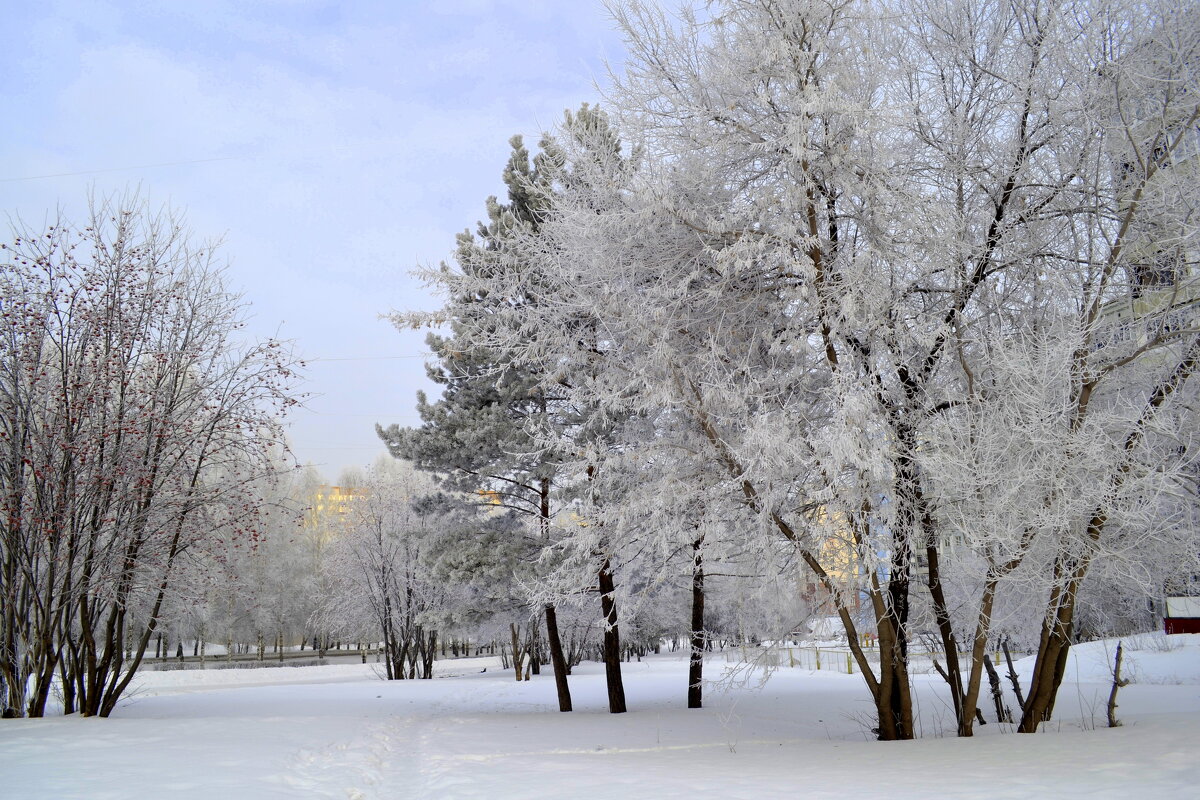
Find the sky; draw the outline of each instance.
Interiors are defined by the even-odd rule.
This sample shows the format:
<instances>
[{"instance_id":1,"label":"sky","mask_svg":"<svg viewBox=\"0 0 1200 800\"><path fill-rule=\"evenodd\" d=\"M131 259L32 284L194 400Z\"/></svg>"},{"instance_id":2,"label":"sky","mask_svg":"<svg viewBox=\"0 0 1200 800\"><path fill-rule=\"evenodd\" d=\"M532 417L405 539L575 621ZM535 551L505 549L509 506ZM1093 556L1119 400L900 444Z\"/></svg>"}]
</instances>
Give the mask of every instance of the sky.
<instances>
[{"instance_id":1,"label":"sky","mask_svg":"<svg viewBox=\"0 0 1200 800\"><path fill-rule=\"evenodd\" d=\"M622 43L599 0L399 0L391 2L318 2L307 0L94 2L1 0L8 35L0 54L0 90L9 112L0 133L0 213L37 229L60 210L68 219L83 220L88 196L137 191L152 205L184 210L194 240L221 239L229 280L251 306L250 334L290 340L306 363L306 405L289 418L289 435L298 461L315 464L331 483L347 468L370 464L386 451L374 432L374 423L416 425L415 392L438 390L425 376L425 332L396 330L381 313L438 308L441 299L409 273L451 257L455 235L485 216L486 197L503 193L502 173L512 134L522 133L531 145L569 109L599 99L608 61L619 66Z\"/></svg>"}]
</instances>

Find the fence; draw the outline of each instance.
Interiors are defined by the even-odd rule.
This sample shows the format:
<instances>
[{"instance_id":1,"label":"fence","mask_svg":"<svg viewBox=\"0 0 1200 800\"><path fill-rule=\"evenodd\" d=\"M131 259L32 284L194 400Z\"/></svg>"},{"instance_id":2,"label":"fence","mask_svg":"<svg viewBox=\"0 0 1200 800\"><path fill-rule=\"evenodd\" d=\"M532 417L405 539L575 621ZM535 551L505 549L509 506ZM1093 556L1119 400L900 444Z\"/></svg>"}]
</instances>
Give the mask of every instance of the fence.
<instances>
[{"instance_id":1,"label":"fence","mask_svg":"<svg viewBox=\"0 0 1200 800\"><path fill-rule=\"evenodd\" d=\"M773 648L761 648L741 647L724 650L725 662L730 663L751 663L772 668L792 668L841 672L845 674L854 674L860 671L853 654L848 647L782 646ZM934 659L945 667L944 652L909 649L909 674L919 674L935 672ZM880 660L877 646L872 645L861 648L870 665L878 665ZM970 652L959 652L959 664L970 664ZM1001 653L997 651L987 655L998 666L1001 662Z\"/></svg>"},{"instance_id":2,"label":"fence","mask_svg":"<svg viewBox=\"0 0 1200 800\"><path fill-rule=\"evenodd\" d=\"M241 659L230 661L220 658L209 657L204 663L195 658L184 662L163 660L147 661L142 668L148 671L211 670L272 668L291 667L324 666L331 663L327 660L311 656L307 658L292 658L282 661L275 659L260 661L256 659Z\"/></svg>"}]
</instances>

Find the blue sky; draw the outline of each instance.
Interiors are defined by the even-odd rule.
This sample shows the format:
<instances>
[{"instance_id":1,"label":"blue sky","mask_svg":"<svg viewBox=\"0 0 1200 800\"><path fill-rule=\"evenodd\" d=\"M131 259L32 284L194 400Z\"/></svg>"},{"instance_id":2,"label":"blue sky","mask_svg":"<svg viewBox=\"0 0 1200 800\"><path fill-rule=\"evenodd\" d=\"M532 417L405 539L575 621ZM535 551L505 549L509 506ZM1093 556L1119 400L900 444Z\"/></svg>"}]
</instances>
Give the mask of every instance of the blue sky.
<instances>
[{"instance_id":1,"label":"blue sky","mask_svg":"<svg viewBox=\"0 0 1200 800\"><path fill-rule=\"evenodd\" d=\"M415 391L425 387L423 332L398 332L377 316L392 309L433 308L439 302L407 273L450 256L456 232L476 226L488 195L502 193L501 173L512 133L524 133L531 144L569 108L597 100L607 61L620 63L621 41L598 0L399 0L387 4L257 0L253 2L8 2L3 3L7 34L0 55L0 85L8 112L0 137L0 210L38 226L55 207L82 220L89 188L103 194L138 187L151 203L183 208L196 239L219 237L231 262L230 281L252 304L254 334L290 338L308 360L308 410L295 413L290 431L298 459L317 464L331 481L346 467L371 463L383 450L373 431L374 422L416 424Z\"/></svg>"}]
</instances>

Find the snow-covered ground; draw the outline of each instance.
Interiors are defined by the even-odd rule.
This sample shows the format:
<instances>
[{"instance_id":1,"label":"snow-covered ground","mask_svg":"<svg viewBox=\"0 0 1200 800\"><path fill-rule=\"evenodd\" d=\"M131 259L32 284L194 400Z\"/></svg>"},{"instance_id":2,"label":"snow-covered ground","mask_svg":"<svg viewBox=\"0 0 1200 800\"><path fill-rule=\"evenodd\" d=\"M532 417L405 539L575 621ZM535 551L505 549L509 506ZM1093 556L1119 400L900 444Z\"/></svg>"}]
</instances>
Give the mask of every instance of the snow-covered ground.
<instances>
[{"instance_id":1,"label":"snow-covered ground","mask_svg":"<svg viewBox=\"0 0 1200 800\"><path fill-rule=\"evenodd\" d=\"M870 738L870 706L860 676L784 667L762 687L755 682L707 694L705 710L685 709L686 661L673 654L624 665L629 714L609 715L601 665L583 664L571 679L576 712L559 714L550 674L518 684L490 658L440 662L435 681L382 682L368 665L144 673L137 690L109 720L66 717L0 722L0 798L205 798L623 798L867 798L1200 797L1200 635L1127 641L1125 673L1135 681L1119 693L1121 728L1104 727L1112 644L1095 643L1074 648L1072 671L1058 698L1055 722L1043 733L1026 736L991 722L972 741L954 738L943 684L937 676L916 678L922 740L882 744ZM714 675L727 666L722 656L709 664Z\"/></svg>"}]
</instances>

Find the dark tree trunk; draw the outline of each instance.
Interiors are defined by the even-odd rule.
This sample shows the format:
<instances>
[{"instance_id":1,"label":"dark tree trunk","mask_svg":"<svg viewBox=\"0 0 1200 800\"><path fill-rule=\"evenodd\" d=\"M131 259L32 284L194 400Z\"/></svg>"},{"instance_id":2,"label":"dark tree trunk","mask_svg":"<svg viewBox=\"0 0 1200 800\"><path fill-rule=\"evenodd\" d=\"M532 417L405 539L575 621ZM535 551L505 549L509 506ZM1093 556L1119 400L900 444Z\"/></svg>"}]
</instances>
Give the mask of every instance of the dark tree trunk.
<instances>
[{"instance_id":1,"label":"dark tree trunk","mask_svg":"<svg viewBox=\"0 0 1200 800\"><path fill-rule=\"evenodd\" d=\"M1002 687L1000 676L992 663L985 655L983 664L987 671L993 703L996 713L998 722L1012 722L1011 712L1004 703Z\"/></svg>"},{"instance_id":2,"label":"dark tree trunk","mask_svg":"<svg viewBox=\"0 0 1200 800\"><path fill-rule=\"evenodd\" d=\"M688 708L702 708L703 655L705 640L704 599L704 575L701 549L703 536L693 542L694 559L693 564L690 651L687 703Z\"/></svg>"},{"instance_id":3,"label":"dark tree trunk","mask_svg":"<svg viewBox=\"0 0 1200 800\"><path fill-rule=\"evenodd\" d=\"M429 631L427 646L424 653L422 668L423 672L422 678L426 679L433 679L433 664L436 656L437 640L438 635L436 630Z\"/></svg>"},{"instance_id":4,"label":"dark tree trunk","mask_svg":"<svg viewBox=\"0 0 1200 800\"><path fill-rule=\"evenodd\" d=\"M1122 724L1116 715L1118 689L1130 684L1130 680L1121 678L1121 669L1123 653L1122 643L1119 642L1116 649L1113 671L1113 680L1107 706L1107 718L1109 727L1120 727Z\"/></svg>"},{"instance_id":5,"label":"dark tree trunk","mask_svg":"<svg viewBox=\"0 0 1200 800\"><path fill-rule=\"evenodd\" d=\"M557 622L555 605L547 604L545 610L547 636L557 693L560 712L572 712L572 702L567 677L568 669L561 642Z\"/></svg>"},{"instance_id":6,"label":"dark tree trunk","mask_svg":"<svg viewBox=\"0 0 1200 800\"><path fill-rule=\"evenodd\" d=\"M1050 719L1056 694L1061 683L1073 633L1074 595L1064 596L1058 595L1052 605L1052 611L1043 623L1040 643L1030 687L1019 728L1021 733L1035 733L1042 722Z\"/></svg>"},{"instance_id":7,"label":"dark tree trunk","mask_svg":"<svg viewBox=\"0 0 1200 800\"><path fill-rule=\"evenodd\" d=\"M517 627L515 623L510 623L510 631L512 646L512 660L515 676L515 680L519 683L522 679L523 655L521 650L519 636Z\"/></svg>"},{"instance_id":8,"label":"dark tree trunk","mask_svg":"<svg viewBox=\"0 0 1200 800\"><path fill-rule=\"evenodd\" d=\"M611 713L623 713L627 711L620 666L621 654L617 610L614 594L615 586L610 568L610 563L606 558L598 574L598 580L602 611L605 627L603 638L603 658L605 665L607 683L609 707Z\"/></svg>"},{"instance_id":9,"label":"dark tree trunk","mask_svg":"<svg viewBox=\"0 0 1200 800\"><path fill-rule=\"evenodd\" d=\"M880 636L880 683L888 688L876 701L880 717L880 739L885 740L913 739L911 698L907 667L907 640L906 629L909 613L909 554L902 547L899 558L893 560L894 575L888 583L890 602L887 614L890 630L890 646L885 650Z\"/></svg>"},{"instance_id":10,"label":"dark tree trunk","mask_svg":"<svg viewBox=\"0 0 1200 800\"><path fill-rule=\"evenodd\" d=\"M76 702L75 685L67 673L66 662L62 661L60 666L61 686L63 702L63 714L67 715L75 713L76 709Z\"/></svg>"},{"instance_id":11,"label":"dark tree trunk","mask_svg":"<svg viewBox=\"0 0 1200 800\"><path fill-rule=\"evenodd\" d=\"M1004 653L1008 670L1007 675L1012 685L1015 696L1019 707L1023 708L1025 704L1025 700L1008 645L1007 637L1001 640L1001 648Z\"/></svg>"},{"instance_id":12,"label":"dark tree trunk","mask_svg":"<svg viewBox=\"0 0 1200 800\"><path fill-rule=\"evenodd\" d=\"M971 716L974 712L974 697L969 704L964 702L965 692L962 679L962 674L958 654L958 645L953 630L941 580L939 554L938 547L931 542L926 548L928 571L927 584L930 592L939 633L945 654L946 666L946 679L950 689L951 697L960 736L971 736ZM926 520L925 531L931 530L932 525Z\"/></svg>"}]
</instances>

